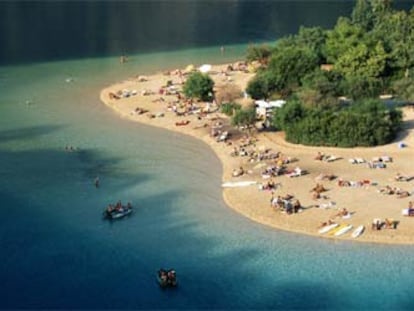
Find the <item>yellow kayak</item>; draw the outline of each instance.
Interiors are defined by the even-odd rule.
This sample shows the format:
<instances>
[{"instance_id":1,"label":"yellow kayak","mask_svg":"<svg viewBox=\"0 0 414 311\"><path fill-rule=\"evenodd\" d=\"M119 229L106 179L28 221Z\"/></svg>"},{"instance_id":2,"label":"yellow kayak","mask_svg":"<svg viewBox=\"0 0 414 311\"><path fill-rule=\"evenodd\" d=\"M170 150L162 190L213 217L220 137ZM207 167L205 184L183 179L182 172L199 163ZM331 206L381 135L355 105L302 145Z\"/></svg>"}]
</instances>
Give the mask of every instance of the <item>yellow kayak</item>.
<instances>
[{"instance_id":1,"label":"yellow kayak","mask_svg":"<svg viewBox=\"0 0 414 311\"><path fill-rule=\"evenodd\" d=\"M332 230L330 230L328 234L331 235L335 235L335 233L341 230L347 226L347 224L342 224L338 226Z\"/></svg>"}]
</instances>

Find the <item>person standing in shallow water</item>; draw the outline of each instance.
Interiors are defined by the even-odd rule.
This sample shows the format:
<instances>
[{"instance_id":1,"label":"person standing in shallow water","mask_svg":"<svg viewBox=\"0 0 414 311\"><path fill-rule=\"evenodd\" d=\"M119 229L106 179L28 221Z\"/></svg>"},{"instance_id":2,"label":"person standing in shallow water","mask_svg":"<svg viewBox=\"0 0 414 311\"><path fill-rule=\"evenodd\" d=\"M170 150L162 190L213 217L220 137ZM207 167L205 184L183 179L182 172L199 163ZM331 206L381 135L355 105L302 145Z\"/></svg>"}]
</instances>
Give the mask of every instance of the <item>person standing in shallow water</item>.
<instances>
[{"instance_id":1,"label":"person standing in shallow water","mask_svg":"<svg viewBox=\"0 0 414 311\"><path fill-rule=\"evenodd\" d=\"M225 52L225 47L223 46L221 46L220 51L223 56Z\"/></svg>"},{"instance_id":2,"label":"person standing in shallow water","mask_svg":"<svg viewBox=\"0 0 414 311\"><path fill-rule=\"evenodd\" d=\"M96 177L94 181L94 184L96 188L99 188L100 185L100 181L99 177Z\"/></svg>"},{"instance_id":3,"label":"person standing in shallow water","mask_svg":"<svg viewBox=\"0 0 414 311\"><path fill-rule=\"evenodd\" d=\"M127 62L128 59L127 56L123 55L120 57L120 63L123 64L123 63Z\"/></svg>"}]
</instances>

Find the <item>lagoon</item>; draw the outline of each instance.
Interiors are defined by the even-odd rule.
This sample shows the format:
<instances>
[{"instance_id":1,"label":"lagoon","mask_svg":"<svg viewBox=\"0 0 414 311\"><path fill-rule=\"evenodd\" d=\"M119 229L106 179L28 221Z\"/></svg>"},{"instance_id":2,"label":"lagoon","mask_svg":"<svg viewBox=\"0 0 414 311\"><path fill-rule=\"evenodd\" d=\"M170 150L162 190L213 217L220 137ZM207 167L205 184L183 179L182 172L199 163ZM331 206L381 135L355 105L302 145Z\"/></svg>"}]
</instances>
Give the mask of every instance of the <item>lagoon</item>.
<instances>
[{"instance_id":1,"label":"lagoon","mask_svg":"<svg viewBox=\"0 0 414 311\"><path fill-rule=\"evenodd\" d=\"M76 53L55 61L35 59L0 66L0 190L1 194L0 243L2 257L0 309L291 309L413 309L411 268L413 247L329 241L271 229L248 220L227 207L222 198L220 162L206 145L194 139L121 119L99 101L99 92L103 87L134 75L181 67L188 63L225 62L242 58L247 44L226 44L226 55L221 57L219 39L215 44L165 51L129 53L130 59L126 66L120 66L117 56L105 55L76 59ZM132 202L137 207L131 217L112 223L102 220L101 213L106 204L119 200ZM155 272L161 267L175 267L180 283L176 291L161 291L155 280ZM80 148L77 152L69 153L64 151L66 144ZM97 175L101 180L101 187L97 190L92 183Z\"/></svg>"}]
</instances>

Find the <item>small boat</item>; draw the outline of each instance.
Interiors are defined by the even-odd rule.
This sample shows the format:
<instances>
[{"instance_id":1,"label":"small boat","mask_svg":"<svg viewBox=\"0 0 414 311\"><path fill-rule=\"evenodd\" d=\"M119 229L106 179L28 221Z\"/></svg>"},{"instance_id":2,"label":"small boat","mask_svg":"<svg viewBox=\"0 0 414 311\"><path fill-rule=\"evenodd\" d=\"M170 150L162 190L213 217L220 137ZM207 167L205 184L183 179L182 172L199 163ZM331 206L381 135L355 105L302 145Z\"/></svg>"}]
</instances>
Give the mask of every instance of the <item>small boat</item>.
<instances>
[{"instance_id":1,"label":"small boat","mask_svg":"<svg viewBox=\"0 0 414 311\"><path fill-rule=\"evenodd\" d=\"M343 235L344 234L351 230L354 227L351 225L345 225L344 227L337 231L336 231L334 235L337 236Z\"/></svg>"},{"instance_id":2,"label":"small boat","mask_svg":"<svg viewBox=\"0 0 414 311\"><path fill-rule=\"evenodd\" d=\"M111 210L110 210L107 208L105 209L103 213L103 217L106 219L112 220L119 219L131 214L133 211L132 206L123 206L120 208L114 208Z\"/></svg>"},{"instance_id":3,"label":"small boat","mask_svg":"<svg viewBox=\"0 0 414 311\"><path fill-rule=\"evenodd\" d=\"M318 232L321 234L322 234L326 233L335 228L339 226L340 225L336 223L332 223L334 224L327 225L321 228Z\"/></svg>"},{"instance_id":4,"label":"small boat","mask_svg":"<svg viewBox=\"0 0 414 311\"><path fill-rule=\"evenodd\" d=\"M159 269L157 272L157 280L161 288L174 287L178 286L177 285L177 280L176 271L173 269L166 270L164 269Z\"/></svg>"},{"instance_id":5,"label":"small boat","mask_svg":"<svg viewBox=\"0 0 414 311\"><path fill-rule=\"evenodd\" d=\"M361 225L359 226L354 230L352 234L352 238L356 238L358 237L363 233L365 228L364 225Z\"/></svg>"}]
</instances>

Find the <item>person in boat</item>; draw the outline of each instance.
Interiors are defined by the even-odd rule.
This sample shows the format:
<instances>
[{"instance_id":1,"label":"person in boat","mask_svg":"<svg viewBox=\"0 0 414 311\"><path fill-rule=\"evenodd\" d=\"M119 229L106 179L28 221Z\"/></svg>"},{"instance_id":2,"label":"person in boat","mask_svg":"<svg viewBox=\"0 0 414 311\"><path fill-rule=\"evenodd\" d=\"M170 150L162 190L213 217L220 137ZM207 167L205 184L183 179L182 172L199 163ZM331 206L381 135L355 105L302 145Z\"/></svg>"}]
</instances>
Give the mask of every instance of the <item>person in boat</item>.
<instances>
[{"instance_id":1,"label":"person in boat","mask_svg":"<svg viewBox=\"0 0 414 311\"><path fill-rule=\"evenodd\" d=\"M158 270L158 280L161 287L174 286L176 286L177 283L176 278L176 274L175 270L171 269L169 270L162 269Z\"/></svg>"},{"instance_id":2,"label":"person in boat","mask_svg":"<svg viewBox=\"0 0 414 311\"><path fill-rule=\"evenodd\" d=\"M171 269L172 270L169 270L167 274L168 282L170 285L175 286L176 284L176 274L175 270Z\"/></svg>"},{"instance_id":3,"label":"person in boat","mask_svg":"<svg viewBox=\"0 0 414 311\"><path fill-rule=\"evenodd\" d=\"M113 213L115 209L113 205L111 204L109 204L106 209L105 212L106 212L106 216L110 217L112 213Z\"/></svg>"},{"instance_id":4,"label":"person in boat","mask_svg":"<svg viewBox=\"0 0 414 311\"><path fill-rule=\"evenodd\" d=\"M160 269L159 272L159 276L162 282L167 282L168 280L168 275L166 270L162 269Z\"/></svg>"},{"instance_id":5,"label":"person in boat","mask_svg":"<svg viewBox=\"0 0 414 311\"><path fill-rule=\"evenodd\" d=\"M117 211L121 211L122 209L122 203L120 199L116 204L115 208Z\"/></svg>"},{"instance_id":6,"label":"person in boat","mask_svg":"<svg viewBox=\"0 0 414 311\"><path fill-rule=\"evenodd\" d=\"M128 202L126 208L127 206L127 210L133 209L132 208L132 206L131 202Z\"/></svg>"}]
</instances>

